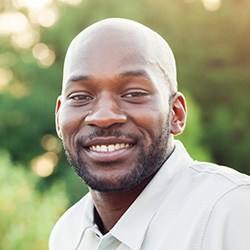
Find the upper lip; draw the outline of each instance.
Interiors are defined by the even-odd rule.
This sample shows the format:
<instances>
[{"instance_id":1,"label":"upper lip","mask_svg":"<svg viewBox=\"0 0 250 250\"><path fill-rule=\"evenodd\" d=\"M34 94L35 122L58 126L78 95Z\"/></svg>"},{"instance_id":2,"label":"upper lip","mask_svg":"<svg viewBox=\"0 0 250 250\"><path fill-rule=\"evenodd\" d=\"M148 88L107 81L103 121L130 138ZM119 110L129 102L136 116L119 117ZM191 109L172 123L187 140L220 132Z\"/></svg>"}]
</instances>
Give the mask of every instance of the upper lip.
<instances>
[{"instance_id":1,"label":"upper lip","mask_svg":"<svg viewBox=\"0 0 250 250\"><path fill-rule=\"evenodd\" d=\"M94 145L104 145L121 144L121 143L128 144L135 144L135 141L133 139L125 137L114 137L110 136L112 137L97 137L91 140L85 142L83 146L88 148Z\"/></svg>"}]
</instances>

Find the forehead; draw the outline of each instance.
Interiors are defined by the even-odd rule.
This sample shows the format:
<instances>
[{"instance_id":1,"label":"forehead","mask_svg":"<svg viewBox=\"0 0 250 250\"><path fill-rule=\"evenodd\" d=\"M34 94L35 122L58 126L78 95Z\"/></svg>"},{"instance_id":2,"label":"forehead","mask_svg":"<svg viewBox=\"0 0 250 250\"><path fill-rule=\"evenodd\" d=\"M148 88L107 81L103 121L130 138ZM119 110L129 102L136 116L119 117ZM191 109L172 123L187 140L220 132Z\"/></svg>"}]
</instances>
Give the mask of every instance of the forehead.
<instances>
[{"instance_id":1,"label":"forehead","mask_svg":"<svg viewBox=\"0 0 250 250\"><path fill-rule=\"evenodd\" d=\"M117 74L124 71L140 70L154 62L152 50L148 41L145 41L142 34L135 34L131 35L115 30L101 30L101 31L81 37L78 37L73 43L69 49L66 57L64 71L64 80L68 79L72 74L77 75L81 74L86 75L102 75L106 74L110 75L113 73Z\"/></svg>"},{"instance_id":2,"label":"forehead","mask_svg":"<svg viewBox=\"0 0 250 250\"><path fill-rule=\"evenodd\" d=\"M102 21L91 26L84 30L74 39L70 45L66 55L64 67L63 82L63 89L68 81L73 77L91 76L97 78L102 79L120 75L125 72L134 72L142 71L146 72L158 89L162 87L176 91L177 87L175 64L174 57L170 48L164 39L159 35L145 26L134 22L115 20Z\"/></svg>"}]
</instances>

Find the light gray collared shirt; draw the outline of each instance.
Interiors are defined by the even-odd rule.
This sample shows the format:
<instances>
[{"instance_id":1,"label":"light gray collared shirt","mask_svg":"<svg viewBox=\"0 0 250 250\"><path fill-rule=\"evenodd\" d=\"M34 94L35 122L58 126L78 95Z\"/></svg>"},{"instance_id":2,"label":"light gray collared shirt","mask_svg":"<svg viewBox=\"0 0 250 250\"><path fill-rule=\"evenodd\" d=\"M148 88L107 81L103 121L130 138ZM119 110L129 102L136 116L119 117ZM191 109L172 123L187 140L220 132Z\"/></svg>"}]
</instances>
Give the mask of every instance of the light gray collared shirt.
<instances>
[{"instance_id":1,"label":"light gray collared shirt","mask_svg":"<svg viewBox=\"0 0 250 250\"><path fill-rule=\"evenodd\" d=\"M250 250L250 177L229 168L208 163L197 162L191 159L181 142L175 141L176 146L174 151L155 176L135 201L108 234L102 235L98 228L94 223L94 207L92 199L89 193L65 213L56 224L51 234L49 246L49 250L158 250Z\"/></svg>"}]
</instances>

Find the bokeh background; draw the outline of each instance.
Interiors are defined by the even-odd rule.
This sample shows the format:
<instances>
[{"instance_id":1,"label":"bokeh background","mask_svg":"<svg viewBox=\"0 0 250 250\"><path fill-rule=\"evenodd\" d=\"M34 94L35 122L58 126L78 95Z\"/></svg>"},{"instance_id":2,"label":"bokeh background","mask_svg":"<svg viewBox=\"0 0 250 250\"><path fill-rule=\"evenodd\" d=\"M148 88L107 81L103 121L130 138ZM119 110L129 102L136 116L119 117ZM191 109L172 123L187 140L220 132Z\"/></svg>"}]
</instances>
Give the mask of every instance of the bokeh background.
<instances>
[{"instance_id":1,"label":"bokeh background","mask_svg":"<svg viewBox=\"0 0 250 250\"><path fill-rule=\"evenodd\" d=\"M173 50L177 61L179 89L187 96L189 109L187 129L181 137L194 159L210 161L229 166L250 175L250 103L250 0L69 0L0 0L0 177L0 249L7 250L43 250L47 248L49 234L55 222L62 213L88 190L75 175L66 160L60 140L56 136L54 122L54 110L56 99L60 92L63 62L67 47L74 36L87 26L98 20L109 17L124 17L139 21L160 33L169 43Z\"/></svg>"}]
</instances>

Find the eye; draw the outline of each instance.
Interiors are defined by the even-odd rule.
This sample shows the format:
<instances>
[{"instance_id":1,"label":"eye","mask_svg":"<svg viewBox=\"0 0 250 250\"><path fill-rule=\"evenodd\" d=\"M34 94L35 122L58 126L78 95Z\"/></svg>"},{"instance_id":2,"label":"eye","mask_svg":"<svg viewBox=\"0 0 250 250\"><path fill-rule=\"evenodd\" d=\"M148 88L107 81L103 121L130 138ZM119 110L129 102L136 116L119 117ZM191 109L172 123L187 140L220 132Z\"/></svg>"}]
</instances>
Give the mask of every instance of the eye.
<instances>
[{"instance_id":1,"label":"eye","mask_svg":"<svg viewBox=\"0 0 250 250\"><path fill-rule=\"evenodd\" d=\"M92 96L86 93L76 93L69 95L68 99L74 102L79 103L85 103L90 101L94 98Z\"/></svg>"},{"instance_id":2,"label":"eye","mask_svg":"<svg viewBox=\"0 0 250 250\"><path fill-rule=\"evenodd\" d=\"M136 104L141 104L147 101L149 96L149 93L147 91L143 90L139 90L135 89L136 90L130 90L126 92L120 97L124 98L122 99L129 103Z\"/></svg>"},{"instance_id":3,"label":"eye","mask_svg":"<svg viewBox=\"0 0 250 250\"><path fill-rule=\"evenodd\" d=\"M87 95L74 95L69 98L77 101L80 100L78 101L85 100L92 100L92 97L91 97Z\"/></svg>"}]
</instances>

